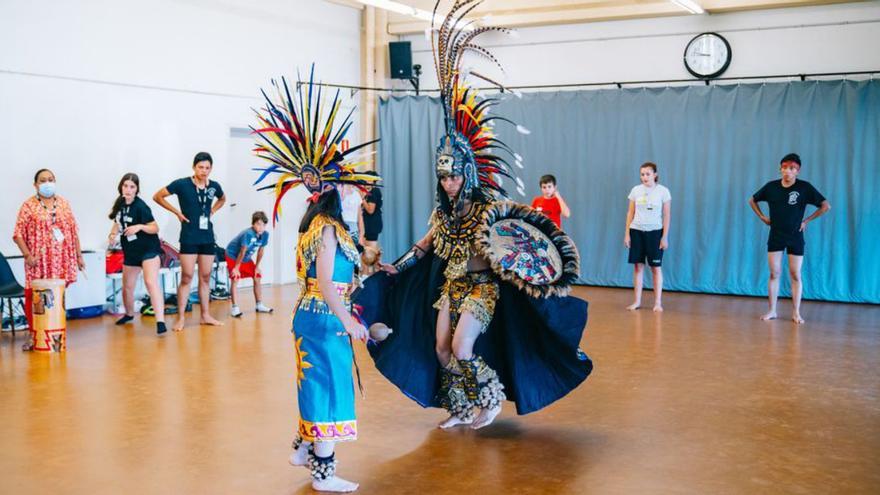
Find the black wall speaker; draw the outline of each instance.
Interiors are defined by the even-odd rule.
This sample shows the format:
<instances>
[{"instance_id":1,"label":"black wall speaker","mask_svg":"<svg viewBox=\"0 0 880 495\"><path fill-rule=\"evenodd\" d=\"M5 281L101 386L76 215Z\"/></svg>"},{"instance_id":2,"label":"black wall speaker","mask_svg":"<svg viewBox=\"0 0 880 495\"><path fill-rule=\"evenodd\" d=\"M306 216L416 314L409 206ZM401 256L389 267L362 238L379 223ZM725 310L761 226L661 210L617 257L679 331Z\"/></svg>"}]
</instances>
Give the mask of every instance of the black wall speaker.
<instances>
[{"instance_id":1,"label":"black wall speaker","mask_svg":"<svg viewBox=\"0 0 880 495\"><path fill-rule=\"evenodd\" d=\"M394 79L403 79L408 80L413 77L412 70L412 59L411 42L407 41L401 42L389 42L389 54L391 77Z\"/></svg>"}]
</instances>

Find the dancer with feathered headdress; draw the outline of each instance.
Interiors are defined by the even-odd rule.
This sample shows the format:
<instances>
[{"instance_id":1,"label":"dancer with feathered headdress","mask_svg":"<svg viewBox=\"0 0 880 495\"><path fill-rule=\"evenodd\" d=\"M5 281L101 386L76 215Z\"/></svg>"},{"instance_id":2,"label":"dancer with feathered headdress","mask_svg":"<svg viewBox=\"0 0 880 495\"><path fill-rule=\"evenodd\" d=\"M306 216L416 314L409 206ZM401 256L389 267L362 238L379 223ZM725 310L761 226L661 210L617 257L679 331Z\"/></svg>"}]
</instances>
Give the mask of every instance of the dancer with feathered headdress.
<instances>
[{"instance_id":1,"label":"dancer with feathered headdress","mask_svg":"<svg viewBox=\"0 0 880 495\"><path fill-rule=\"evenodd\" d=\"M385 272L369 278L355 298L378 344L369 348L379 370L403 392L425 407L443 407L450 416L439 425L443 429L466 423L475 429L489 425L500 412L503 400L514 400L520 415L538 410L568 393L589 375L593 363L577 348L586 322L587 307L584 301L566 295L579 272L579 257L573 242L547 218L528 207L508 201L502 178L512 179L522 189L514 167L521 167L521 158L496 136L493 126L497 123L513 125L520 133L528 130L502 117L488 114L498 98L479 98L467 78L476 77L491 82L486 76L461 70L462 56L469 51L498 64L493 55L474 41L486 32L508 32L504 27L476 27L464 17L481 3L477 0L458 0L431 37L446 126L436 151L435 171L439 204L432 213L429 232L393 265L384 265Z\"/></svg>"},{"instance_id":2,"label":"dancer with feathered headdress","mask_svg":"<svg viewBox=\"0 0 880 495\"><path fill-rule=\"evenodd\" d=\"M274 221L279 219L281 198L292 188L302 185L311 193L308 208L300 224L297 251L297 273L301 293L295 305L292 330L297 367L296 379L300 416L290 464L308 466L311 472L313 488L320 491L347 492L357 490L358 484L336 477L335 443L357 439L354 385L351 372L353 360L353 340L367 341L367 331L352 313L350 297L359 261L358 251L341 218L341 205L338 187L348 184L359 187L376 184L378 176L359 171L355 168L368 162L356 153L373 142L346 149L343 141L351 125L351 111L340 123L336 117L341 106L338 91L328 107L320 86L313 83L314 67L308 83L298 83L293 96L285 78L272 84L277 96L273 99L263 91L267 107L256 111L259 127L251 127L258 141L254 153L269 162L255 184L261 183L273 174L277 176L276 182L258 189L273 189L275 193Z\"/></svg>"}]
</instances>

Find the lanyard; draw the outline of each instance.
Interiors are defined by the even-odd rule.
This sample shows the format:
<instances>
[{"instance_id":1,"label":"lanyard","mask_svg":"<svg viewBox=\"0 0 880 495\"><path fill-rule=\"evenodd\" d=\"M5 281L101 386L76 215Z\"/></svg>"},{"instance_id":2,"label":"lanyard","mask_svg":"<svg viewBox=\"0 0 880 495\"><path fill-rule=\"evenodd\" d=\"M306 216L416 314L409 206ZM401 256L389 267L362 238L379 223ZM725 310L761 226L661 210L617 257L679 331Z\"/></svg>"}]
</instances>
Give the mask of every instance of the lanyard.
<instances>
[{"instance_id":1,"label":"lanyard","mask_svg":"<svg viewBox=\"0 0 880 495\"><path fill-rule=\"evenodd\" d=\"M129 224L127 223L126 218L129 217L130 209L131 209L131 205L126 205L121 211L121 213L120 222L124 231L127 228Z\"/></svg>"},{"instance_id":2,"label":"lanyard","mask_svg":"<svg viewBox=\"0 0 880 495\"><path fill-rule=\"evenodd\" d=\"M196 185L194 180L193 183L196 188L197 199L199 203L202 214L209 217L210 202L209 198L208 189L209 183L203 188L199 188L197 184Z\"/></svg>"},{"instance_id":3,"label":"lanyard","mask_svg":"<svg viewBox=\"0 0 880 495\"><path fill-rule=\"evenodd\" d=\"M51 214L52 222L53 226L56 222L57 210L58 206L57 199L53 202L53 208L50 210L43 201L39 194L37 197L38 201L43 208L46 212Z\"/></svg>"}]
</instances>

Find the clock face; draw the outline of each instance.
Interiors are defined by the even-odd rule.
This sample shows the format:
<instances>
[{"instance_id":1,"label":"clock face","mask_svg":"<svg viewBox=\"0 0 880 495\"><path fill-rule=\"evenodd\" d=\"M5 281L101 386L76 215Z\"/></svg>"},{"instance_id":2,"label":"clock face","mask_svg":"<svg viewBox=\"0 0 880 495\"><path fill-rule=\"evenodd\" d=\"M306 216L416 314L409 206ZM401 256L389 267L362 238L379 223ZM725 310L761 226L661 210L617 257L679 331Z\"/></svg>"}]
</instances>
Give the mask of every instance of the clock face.
<instances>
[{"instance_id":1,"label":"clock face","mask_svg":"<svg viewBox=\"0 0 880 495\"><path fill-rule=\"evenodd\" d=\"M715 33L703 33L693 38L688 44L685 50L684 57L685 66L692 75L699 78L711 78L720 76L728 67L731 61L732 55L730 46L726 39Z\"/></svg>"}]
</instances>

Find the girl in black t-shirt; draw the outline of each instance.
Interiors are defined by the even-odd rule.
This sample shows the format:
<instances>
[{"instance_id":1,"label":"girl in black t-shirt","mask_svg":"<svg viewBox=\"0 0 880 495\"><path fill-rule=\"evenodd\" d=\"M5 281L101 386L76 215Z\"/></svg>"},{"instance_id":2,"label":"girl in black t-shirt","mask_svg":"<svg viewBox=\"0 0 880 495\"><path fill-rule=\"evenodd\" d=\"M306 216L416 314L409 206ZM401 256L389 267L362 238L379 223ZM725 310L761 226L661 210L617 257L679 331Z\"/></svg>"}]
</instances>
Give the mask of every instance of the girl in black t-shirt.
<instances>
[{"instance_id":1,"label":"girl in black t-shirt","mask_svg":"<svg viewBox=\"0 0 880 495\"><path fill-rule=\"evenodd\" d=\"M158 335L166 333L164 318L164 295L159 283L159 275L161 246L158 236L158 226L148 205L138 197L139 189L139 177L133 173L127 173L121 178L117 189L119 194L108 217L114 222L109 238L112 245L117 235L121 235L121 242L124 256L122 293L125 313L115 324L124 325L134 319L134 292L140 270L144 271L144 279L155 314Z\"/></svg>"}]
</instances>

